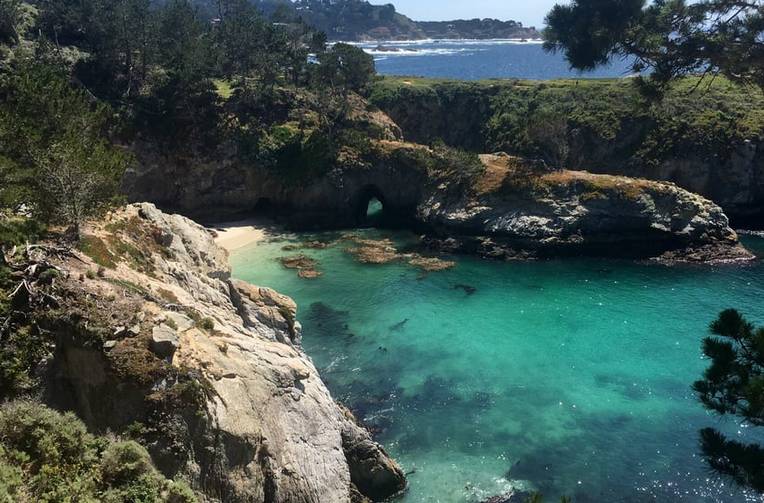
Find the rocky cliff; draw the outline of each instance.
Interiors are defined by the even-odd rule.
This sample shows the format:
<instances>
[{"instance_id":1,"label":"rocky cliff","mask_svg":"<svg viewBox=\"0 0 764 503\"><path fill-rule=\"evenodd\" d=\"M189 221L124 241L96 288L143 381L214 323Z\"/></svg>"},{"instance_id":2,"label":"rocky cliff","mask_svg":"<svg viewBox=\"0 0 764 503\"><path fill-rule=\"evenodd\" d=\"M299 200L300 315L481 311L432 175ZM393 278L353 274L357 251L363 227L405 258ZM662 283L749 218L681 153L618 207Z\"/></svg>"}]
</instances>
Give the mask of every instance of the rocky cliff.
<instances>
[{"instance_id":1,"label":"rocky cliff","mask_svg":"<svg viewBox=\"0 0 764 503\"><path fill-rule=\"evenodd\" d=\"M453 181L444 176L437 189L430 192L418 208L418 218L432 229L428 241L439 249L466 250L497 258L581 254L638 258L650 257L669 262L681 261L706 262L749 260L753 256L740 246L737 238L721 208L710 201L671 184L638 179L565 170L549 170L543 166L503 154L481 155L485 170L475 178L470 187L459 186L453 191Z\"/></svg>"},{"instance_id":2,"label":"rocky cliff","mask_svg":"<svg viewBox=\"0 0 764 503\"><path fill-rule=\"evenodd\" d=\"M699 89L694 78L680 82L660 101L645 100L629 80L595 80L534 82L513 80L476 82L443 81L409 78L386 78L376 83L370 101L387 113L401 128L406 140L427 144L440 140L449 145L478 152L503 151L587 171L673 182L689 191L698 193L720 204L738 226L764 226L764 96L757 90L740 88L721 80Z\"/></svg>"},{"instance_id":3,"label":"rocky cliff","mask_svg":"<svg viewBox=\"0 0 764 503\"><path fill-rule=\"evenodd\" d=\"M267 171L235 164L226 167L200 166L190 179L204 182L206 189L198 190L192 182L183 186L183 198L173 200L175 210L193 213L220 209L255 212L267 205L284 224L303 229L330 229L364 225L369 201L374 198L382 202L388 223L420 230L431 245L503 258L576 254L625 256L639 258L663 256L668 259L705 261L745 259L751 256L741 248L724 212L712 202L669 183L577 171L550 169L542 163L535 163L505 155L470 156L444 148L434 148L398 141L378 140L352 164L302 184L285 182ZM145 182L140 172L133 173L134 197L151 197L160 185ZM454 237L460 244L443 242ZM165 174L169 164L162 164Z\"/></svg>"},{"instance_id":4,"label":"rocky cliff","mask_svg":"<svg viewBox=\"0 0 764 503\"><path fill-rule=\"evenodd\" d=\"M24 265L18 253L9 258L23 273L25 287L15 292L12 300L17 309L40 309L36 323L53 338L53 352L37 372L44 376L44 400L60 408L74 410L93 430L118 432L136 437L149 449L156 464L167 476L184 478L209 501L242 502L355 502L384 499L404 489L405 478L396 464L344 408L335 403L300 344L301 331L294 301L276 292L231 279L226 253L216 245L210 232L182 216L164 214L149 204L134 204L85 229L80 252L70 254L55 248L26 249Z\"/></svg>"}]
</instances>

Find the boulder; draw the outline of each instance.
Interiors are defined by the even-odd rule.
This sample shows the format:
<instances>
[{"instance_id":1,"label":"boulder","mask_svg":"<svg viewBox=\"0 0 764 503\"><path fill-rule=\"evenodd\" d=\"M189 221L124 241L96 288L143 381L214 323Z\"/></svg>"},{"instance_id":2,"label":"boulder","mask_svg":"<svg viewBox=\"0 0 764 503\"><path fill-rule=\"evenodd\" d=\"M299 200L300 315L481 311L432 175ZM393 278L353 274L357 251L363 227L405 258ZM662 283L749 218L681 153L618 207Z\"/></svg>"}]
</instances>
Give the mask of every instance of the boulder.
<instances>
[{"instance_id":1,"label":"boulder","mask_svg":"<svg viewBox=\"0 0 764 503\"><path fill-rule=\"evenodd\" d=\"M150 344L151 351L161 358L170 359L173 357L180 344L177 331L164 323L153 328Z\"/></svg>"},{"instance_id":2,"label":"boulder","mask_svg":"<svg viewBox=\"0 0 764 503\"><path fill-rule=\"evenodd\" d=\"M183 332L193 327L195 323L191 318L186 315L182 313L176 312L166 312L166 320L172 320L176 327L179 332Z\"/></svg>"}]
</instances>

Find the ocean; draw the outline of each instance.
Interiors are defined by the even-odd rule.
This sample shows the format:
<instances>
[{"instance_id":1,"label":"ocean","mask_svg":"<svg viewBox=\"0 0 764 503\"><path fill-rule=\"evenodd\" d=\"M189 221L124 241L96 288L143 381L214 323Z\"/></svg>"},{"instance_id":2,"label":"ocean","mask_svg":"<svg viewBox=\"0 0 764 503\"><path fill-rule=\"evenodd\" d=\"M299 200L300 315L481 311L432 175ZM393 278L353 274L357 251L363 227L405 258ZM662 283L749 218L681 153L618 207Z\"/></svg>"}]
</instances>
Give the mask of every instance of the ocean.
<instances>
[{"instance_id":1,"label":"ocean","mask_svg":"<svg viewBox=\"0 0 764 503\"><path fill-rule=\"evenodd\" d=\"M708 365L701 355L701 339L708 335L708 325L724 308L735 307L760 327L764 322L764 264L713 267L683 266L671 267L618 260L576 259L502 263L465 256L452 257L457 266L449 271L425 274L407 264L369 265L357 263L335 233L284 236L236 251L232 257L234 276L292 296L299 303L298 317L304 327L303 344L336 399L350 406L409 474L410 487L400 503L475 503L515 489L539 490L553 503L562 495L573 496L576 503L631 502L762 502L762 498L713 475L699 455L699 429L716 426L739 441L764 441L763 433L729 417L723 420L703 409L690 387ZM277 258L301 252L318 260L322 277L309 281L282 267ZM375 230L356 231L369 238L389 237L404 247L415 238L410 233ZM334 243L324 250L283 251L284 245L319 240ZM746 245L764 254L764 238L748 238Z\"/></svg>"},{"instance_id":2,"label":"ocean","mask_svg":"<svg viewBox=\"0 0 764 503\"><path fill-rule=\"evenodd\" d=\"M378 74L384 75L397 75L474 80L494 78L514 78L546 80L560 78L618 78L630 75L629 62L624 60L616 60L608 67L598 69L592 72L582 73L570 69L562 54L551 54L544 51L542 45L537 41L499 40L422 40L418 41L392 41L368 42L356 44L374 56Z\"/></svg>"}]
</instances>

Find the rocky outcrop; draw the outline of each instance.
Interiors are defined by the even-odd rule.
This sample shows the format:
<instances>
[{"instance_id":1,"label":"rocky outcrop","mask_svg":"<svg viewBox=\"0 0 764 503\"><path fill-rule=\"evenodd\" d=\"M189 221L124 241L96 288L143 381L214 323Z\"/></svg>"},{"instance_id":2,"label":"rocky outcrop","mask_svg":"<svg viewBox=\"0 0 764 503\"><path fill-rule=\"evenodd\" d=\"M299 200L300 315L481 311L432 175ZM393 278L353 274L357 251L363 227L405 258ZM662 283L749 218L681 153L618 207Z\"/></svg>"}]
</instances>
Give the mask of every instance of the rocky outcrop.
<instances>
[{"instance_id":1,"label":"rocky outcrop","mask_svg":"<svg viewBox=\"0 0 764 503\"><path fill-rule=\"evenodd\" d=\"M418 219L433 229L429 242L434 246L454 250L467 250L499 258L577 254L614 255L624 257L662 257L668 261L715 261L746 260L753 257L738 244L738 239L722 209L710 201L671 184L582 172L550 170L504 154L480 156L486 168L471 190L449 190L449 180L444 180L418 208Z\"/></svg>"},{"instance_id":2,"label":"rocky outcrop","mask_svg":"<svg viewBox=\"0 0 764 503\"><path fill-rule=\"evenodd\" d=\"M693 82L678 84L678 89L658 102L645 101L627 78L621 81L552 81L542 82L507 80L472 82L399 78L384 78L376 83L370 99L400 126L407 141L431 143L440 139L449 145L478 152L504 151L527 157L543 157L545 139L535 138L531 126L551 116L565 121L568 133L554 142L565 142L570 155L565 165L592 172L668 181L717 202L738 226L764 226L764 148L760 116L764 101L764 96L756 90L737 88L729 82L692 94ZM539 110L544 111L539 119L533 116Z\"/></svg>"},{"instance_id":3,"label":"rocky outcrop","mask_svg":"<svg viewBox=\"0 0 764 503\"><path fill-rule=\"evenodd\" d=\"M427 182L427 171L418 156L423 147L394 140L377 140L375 150L367 159L354 159L352 169L339 168L325 175L301 182L281 177L270 170L230 157L208 162L158 154L145 145L134 145L139 163L126 173L123 185L131 201L150 201L165 210L180 213L201 221L217 221L258 212L268 213L294 228L309 229L349 228L359 225L365 217L368 201L375 196L384 203L386 215L408 220L413 215Z\"/></svg>"},{"instance_id":4,"label":"rocky outcrop","mask_svg":"<svg viewBox=\"0 0 764 503\"><path fill-rule=\"evenodd\" d=\"M400 128L385 114L354 94L349 97L347 143L336 148L337 157L319 170L288 165L266 168L233 153L218 152L216 160L197 159L192 152L163 157L146 144L134 144L138 164L125 175L124 186L131 200L148 200L169 211L176 211L201 220L218 221L237 215L266 212L290 227L305 230L351 228L367 224L368 205L373 198L383 203L383 225L411 228L426 234L429 245L453 251L468 251L496 257L520 257L571 254L612 255L644 258L662 256L667 260L713 261L742 259L748 256L739 246L725 214L718 206L671 183L649 182L643 179L575 171L548 171L542 164L524 163L517 158L485 155L482 164L476 157L438 144L430 146L402 141ZM394 96L406 103L408 86L417 105L410 114L398 101L385 102L379 89L372 94L379 103L399 108L406 131L416 128L446 135L448 141L458 142L461 136L483 140L480 125L496 113L495 101L507 100L507 93L520 93L511 83L444 83L424 87L402 80ZM730 204L752 204L760 175L757 149L751 144L732 158L723 184L716 175L700 176L702 170L697 166L679 171L694 174L682 183L703 192L713 191ZM302 277L316 278L321 273L300 262L299 257L287 257L284 265L298 269ZM234 291L243 319L254 320L241 295ZM608 146L584 148L591 158L597 158ZM609 164L611 173L628 171L633 164ZM640 134L625 140L617 135L614 144L638 142ZM413 135L424 142L436 138L422 133ZM677 178L669 172L648 178ZM293 342L300 335L291 332ZM690 154L685 162L695 162Z\"/></svg>"},{"instance_id":5,"label":"rocky outcrop","mask_svg":"<svg viewBox=\"0 0 764 503\"><path fill-rule=\"evenodd\" d=\"M295 302L279 293L231 279L226 253L216 245L210 232L182 216L164 214L150 204L138 204L112 214L103 222L86 228L87 253L61 264L68 276L59 282L55 296L70 299L69 310L76 299L95 299L100 308L73 316L56 316L71 321L67 336L58 341L55 360L49 364L50 392L61 405L75 410L95 429L122 431L134 424L143 424L144 440L160 469L170 476L187 478L210 501L241 502L340 502L382 500L404 489L406 480L397 465L344 408L335 403L310 360L301 349ZM98 328L98 338L109 338L109 344L85 342L73 327ZM99 268L95 262L116 264Z\"/></svg>"},{"instance_id":6,"label":"rocky outcrop","mask_svg":"<svg viewBox=\"0 0 764 503\"><path fill-rule=\"evenodd\" d=\"M611 255L641 258L665 256L667 260L713 261L743 259L751 256L738 247L738 240L721 208L710 201L672 184L578 171L550 171L545 166L504 155L483 155L481 168L459 164L469 161L435 149L405 142L383 140L375 143L370 155L358 161L357 165L317 179L306 185L284 185L256 170L249 171L250 180L262 175L261 184L243 181L236 194L247 194L252 209L257 201L267 198L284 222L298 228L325 229L359 226L365 221L368 203L373 197L381 201L387 221L422 231L431 246L451 251L463 251L501 258L575 254ZM181 208L192 212L199 205L210 208L226 197L227 182L207 195L199 192L189 193L188 202L194 206ZM192 177L191 183L183 189L193 191L197 177Z\"/></svg>"}]
</instances>

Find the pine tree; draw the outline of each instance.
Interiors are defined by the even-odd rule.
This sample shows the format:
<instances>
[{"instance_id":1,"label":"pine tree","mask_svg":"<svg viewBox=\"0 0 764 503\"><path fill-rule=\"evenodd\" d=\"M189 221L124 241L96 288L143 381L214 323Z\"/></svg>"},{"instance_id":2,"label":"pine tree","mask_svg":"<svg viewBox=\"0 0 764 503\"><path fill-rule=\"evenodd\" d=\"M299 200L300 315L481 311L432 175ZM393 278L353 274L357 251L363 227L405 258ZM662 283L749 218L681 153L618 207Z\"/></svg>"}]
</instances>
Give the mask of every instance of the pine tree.
<instances>
[{"instance_id":1,"label":"pine tree","mask_svg":"<svg viewBox=\"0 0 764 503\"><path fill-rule=\"evenodd\" d=\"M703 352L711 361L710 367L705 371L703 379L696 382L693 386L700 400L706 408L723 416L733 415L755 427L764 427L764 327L756 328L735 310L725 310L709 327L714 336L704 339ZM720 473L730 477L736 482L764 492L764 448L754 444L747 445L737 441L727 439L717 430L709 428L701 431L701 444L704 456L711 467Z\"/></svg>"}]
</instances>

